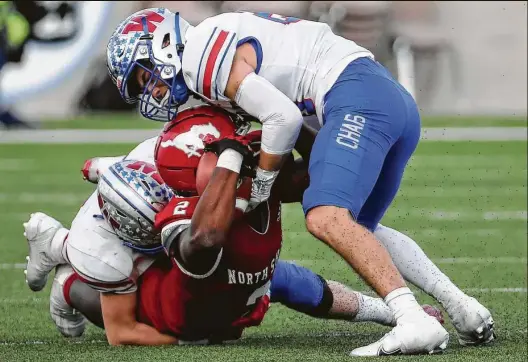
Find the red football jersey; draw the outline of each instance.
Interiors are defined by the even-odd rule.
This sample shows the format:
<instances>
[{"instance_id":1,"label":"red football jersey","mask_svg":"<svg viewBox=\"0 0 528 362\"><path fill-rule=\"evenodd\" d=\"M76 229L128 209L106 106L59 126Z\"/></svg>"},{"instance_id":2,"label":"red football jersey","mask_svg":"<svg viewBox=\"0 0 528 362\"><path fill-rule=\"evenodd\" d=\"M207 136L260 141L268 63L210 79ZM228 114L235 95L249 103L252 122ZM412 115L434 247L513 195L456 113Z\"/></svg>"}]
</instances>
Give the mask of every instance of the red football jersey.
<instances>
[{"instance_id":1,"label":"red football jersey","mask_svg":"<svg viewBox=\"0 0 528 362\"><path fill-rule=\"evenodd\" d=\"M271 199L235 222L231 229L228 241L224 246L213 269L205 275L193 275L182 268L176 260L172 260L172 266L159 262L147 270L138 282L139 304L138 320L154 327L164 333L173 335L185 341L190 341L206 339L217 340L233 332L232 323L242 317L251 313L257 303L269 290L271 278L280 252L282 241L280 202ZM171 203L174 210L158 214L171 222L176 221L183 223L190 222L198 197L174 199ZM176 215L185 209L190 211L184 215ZM157 219L158 225L163 223Z\"/></svg>"}]
</instances>

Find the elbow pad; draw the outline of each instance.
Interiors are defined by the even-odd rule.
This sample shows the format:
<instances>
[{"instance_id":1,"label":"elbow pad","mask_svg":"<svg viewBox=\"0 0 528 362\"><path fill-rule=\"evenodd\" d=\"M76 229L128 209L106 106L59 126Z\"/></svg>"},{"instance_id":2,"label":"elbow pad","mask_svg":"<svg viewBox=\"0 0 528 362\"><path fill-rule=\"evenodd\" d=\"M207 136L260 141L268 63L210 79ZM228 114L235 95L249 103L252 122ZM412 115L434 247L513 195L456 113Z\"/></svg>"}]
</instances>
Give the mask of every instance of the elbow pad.
<instances>
[{"instance_id":1,"label":"elbow pad","mask_svg":"<svg viewBox=\"0 0 528 362\"><path fill-rule=\"evenodd\" d=\"M262 138L261 149L267 153L277 155L283 155L292 151L299 134L303 121L303 117L299 109L291 100L268 81L253 72L244 78L237 91L235 98L236 103L249 114L259 119L262 124Z\"/></svg>"}]
</instances>

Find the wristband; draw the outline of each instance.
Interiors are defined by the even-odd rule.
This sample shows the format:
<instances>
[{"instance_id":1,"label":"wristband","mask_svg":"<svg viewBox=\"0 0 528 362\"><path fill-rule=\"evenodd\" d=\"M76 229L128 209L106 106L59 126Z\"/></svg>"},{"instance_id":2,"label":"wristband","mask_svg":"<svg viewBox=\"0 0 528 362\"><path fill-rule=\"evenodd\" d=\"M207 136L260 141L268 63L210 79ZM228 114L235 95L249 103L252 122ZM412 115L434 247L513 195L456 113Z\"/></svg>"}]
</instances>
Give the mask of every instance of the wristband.
<instances>
[{"instance_id":1,"label":"wristband","mask_svg":"<svg viewBox=\"0 0 528 362\"><path fill-rule=\"evenodd\" d=\"M241 167L242 167L243 157L240 153L232 149L227 149L222 152L218 159L216 167L226 168L236 173L240 173Z\"/></svg>"}]
</instances>

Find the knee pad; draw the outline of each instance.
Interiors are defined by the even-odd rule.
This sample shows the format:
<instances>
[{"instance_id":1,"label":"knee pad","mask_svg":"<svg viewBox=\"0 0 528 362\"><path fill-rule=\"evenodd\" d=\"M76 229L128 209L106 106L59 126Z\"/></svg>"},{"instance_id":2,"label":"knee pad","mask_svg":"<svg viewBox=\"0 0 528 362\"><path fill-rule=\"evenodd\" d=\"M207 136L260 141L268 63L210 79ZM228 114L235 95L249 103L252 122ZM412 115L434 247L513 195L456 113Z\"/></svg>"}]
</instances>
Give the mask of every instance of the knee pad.
<instances>
[{"instance_id":1,"label":"knee pad","mask_svg":"<svg viewBox=\"0 0 528 362\"><path fill-rule=\"evenodd\" d=\"M277 265L271 284L271 301L280 303L296 311L315 317L319 317L326 316L333 303L333 295L325 279L308 269L289 262L280 261Z\"/></svg>"}]
</instances>

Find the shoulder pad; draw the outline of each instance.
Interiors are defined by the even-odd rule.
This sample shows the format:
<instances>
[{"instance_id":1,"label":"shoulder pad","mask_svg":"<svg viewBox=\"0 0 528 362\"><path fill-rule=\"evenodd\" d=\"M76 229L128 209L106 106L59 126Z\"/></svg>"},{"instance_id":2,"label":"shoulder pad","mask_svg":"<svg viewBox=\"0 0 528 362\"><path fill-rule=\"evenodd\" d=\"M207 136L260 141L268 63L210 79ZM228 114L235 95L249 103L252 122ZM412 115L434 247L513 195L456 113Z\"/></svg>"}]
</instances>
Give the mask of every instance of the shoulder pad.
<instances>
[{"instance_id":1,"label":"shoulder pad","mask_svg":"<svg viewBox=\"0 0 528 362\"><path fill-rule=\"evenodd\" d=\"M91 210L78 215L72 224L67 240L66 250L68 259L71 265L84 282L101 291L130 292L135 291L137 278L140 273L136 265L136 260L145 257L124 246L117 236L109 229L104 220L98 219ZM91 197L86 203L96 203L95 197Z\"/></svg>"},{"instance_id":2,"label":"shoulder pad","mask_svg":"<svg viewBox=\"0 0 528 362\"><path fill-rule=\"evenodd\" d=\"M224 94L236 50L238 38L235 30L209 22L206 24L199 24L187 40L183 56L182 66L184 78L187 85L192 91L201 95L211 101L226 101L230 100Z\"/></svg>"},{"instance_id":3,"label":"shoulder pad","mask_svg":"<svg viewBox=\"0 0 528 362\"><path fill-rule=\"evenodd\" d=\"M153 164L155 163L154 158L154 153L156 142L157 142L157 136L148 139L142 142L131 151L124 159L131 160L137 160L147 162Z\"/></svg>"}]
</instances>

